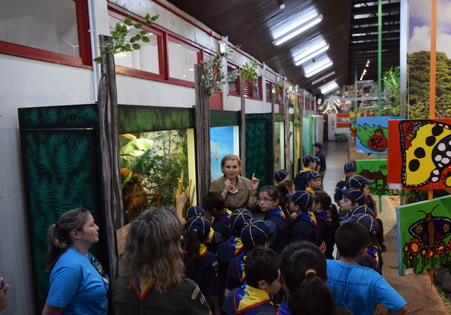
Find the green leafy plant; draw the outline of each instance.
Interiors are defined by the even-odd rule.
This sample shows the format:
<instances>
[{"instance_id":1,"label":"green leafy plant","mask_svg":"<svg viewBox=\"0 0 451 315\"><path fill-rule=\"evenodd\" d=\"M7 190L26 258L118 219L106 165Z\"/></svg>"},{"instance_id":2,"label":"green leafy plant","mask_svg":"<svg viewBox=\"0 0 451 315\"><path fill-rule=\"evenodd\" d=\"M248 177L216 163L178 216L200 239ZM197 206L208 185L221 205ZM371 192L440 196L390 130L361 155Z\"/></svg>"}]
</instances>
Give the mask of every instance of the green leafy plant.
<instances>
[{"instance_id":1,"label":"green leafy plant","mask_svg":"<svg viewBox=\"0 0 451 315\"><path fill-rule=\"evenodd\" d=\"M278 102L280 94L280 92L283 88L283 81L282 83L281 81L276 84L278 85L273 86L273 98L274 102Z\"/></svg>"},{"instance_id":2,"label":"green leafy plant","mask_svg":"<svg viewBox=\"0 0 451 315\"><path fill-rule=\"evenodd\" d=\"M259 66L258 62L254 59L253 59L243 65L241 70L239 73L240 77L244 80L248 82L253 83L258 78L258 74L256 70L257 70Z\"/></svg>"},{"instance_id":3,"label":"green leafy plant","mask_svg":"<svg viewBox=\"0 0 451 315\"><path fill-rule=\"evenodd\" d=\"M159 15L150 16L150 14L146 14L144 23L138 22L134 24L131 16L128 16L123 20L115 25L114 31L111 31L111 41L107 41L100 46L101 50L101 56L93 59L97 63L101 63L106 54L110 54L112 55L123 52L130 52L142 48L138 42L149 43L150 39L147 37L148 31L142 29L143 25L150 26L158 19ZM135 30L138 31L136 35L129 37L129 33Z\"/></svg>"},{"instance_id":4,"label":"green leafy plant","mask_svg":"<svg viewBox=\"0 0 451 315\"><path fill-rule=\"evenodd\" d=\"M230 57L233 54L233 50L229 50L223 53L215 55L205 61L201 61L204 68L204 72L201 77L201 84L205 86L206 90L206 94L209 98L213 96L215 92L221 88L221 85L225 84L232 80L236 79L239 70L235 70L230 73L225 74L220 71L223 68L222 59Z\"/></svg>"}]
</instances>

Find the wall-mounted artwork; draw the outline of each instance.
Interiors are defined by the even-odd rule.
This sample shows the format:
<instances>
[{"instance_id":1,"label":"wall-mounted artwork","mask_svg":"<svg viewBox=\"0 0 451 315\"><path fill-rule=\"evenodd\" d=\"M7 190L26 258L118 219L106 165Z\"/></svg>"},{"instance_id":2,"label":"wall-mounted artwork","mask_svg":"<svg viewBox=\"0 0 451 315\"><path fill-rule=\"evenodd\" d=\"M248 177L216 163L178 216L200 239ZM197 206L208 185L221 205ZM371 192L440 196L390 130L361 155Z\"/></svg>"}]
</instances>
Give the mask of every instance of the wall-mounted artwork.
<instances>
[{"instance_id":1,"label":"wall-mounted artwork","mask_svg":"<svg viewBox=\"0 0 451 315\"><path fill-rule=\"evenodd\" d=\"M399 276L420 272L438 265L445 264L450 261L451 245L451 196L444 197L397 207L398 256L399 270Z\"/></svg>"},{"instance_id":2,"label":"wall-mounted artwork","mask_svg":"<svg viewBox=\"0 0 451 315\"><path fill-rule=\"evenodd\" d=\"M214 127L210 128L211 154L211 179L214 179L223 175L221 168L221 164L222 158L226 155L230 154L234 154L239 155L239 151L238 130L238 126L226 126L224 127Z\"/></svg>"},{"instance_id":3,"label":"wall-mounted artwork","mask_svg":"<svg viewBox=\"0 0 451 315\"><path fill-rule=\"evenodd\" d=\"M388 165L388 181L391 188L397 184L408 189L449 189L451 186L451 119L437 119L433 120L412 120L390 121L389 126L390 140L389 144Z\"/></svg>"},{"instance_id":4,"label":"wall-mounted artwork","mask_svg":"<svg viewBox=\"0 0 451 315\"><path fill-rule=\"evenodd\" d=\"M388 147L388 120L393 119L404 119L402 117L381 116L383 117L357 117L357 133L356 148L357 152L362 153L387 153Z\"/></svg>"},{"instance_id":5,"label":"wall-mounted artwork","mask_svg":"<svg viewBox=\"0 0 451 315\"><path fill-rule=\"evenodd\" d=\"M357 160L356 163L357 169L357 173L366 178L374 181L374 183L369 186L372 195L392 195L397 196L401 195L402 190L394 189L389 189L387 183L387 159L380 159L378 160Z\"/></svg>"}]
</instances>

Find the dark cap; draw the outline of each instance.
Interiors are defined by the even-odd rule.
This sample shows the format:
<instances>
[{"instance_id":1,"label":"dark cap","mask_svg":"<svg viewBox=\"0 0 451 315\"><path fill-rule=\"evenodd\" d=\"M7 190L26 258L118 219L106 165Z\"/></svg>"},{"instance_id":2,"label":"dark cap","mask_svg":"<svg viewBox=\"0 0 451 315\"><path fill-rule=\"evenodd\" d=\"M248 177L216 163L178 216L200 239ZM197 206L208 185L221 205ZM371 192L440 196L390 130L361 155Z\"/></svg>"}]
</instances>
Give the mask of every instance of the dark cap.
<instances>
[{"instance_id":1,"label":"dark cap","mask_svg":"<svg viewBox=\"0 0 451 315\"><path fill-rule=\"evenodd\" d=\"M210 231L210 223L205 216L196 216L187 221L186 230L188 232L196 232L196 233L199 237L204 238L209 235Z\"/></svg>"},{"instance_id":2,"label":"dark cap","mask_svg":"<svg viewBox=\"0 0 451 315\"><path fill-rule=\"evenodd\" d=\"M366 227L370 234L376 234L379 228L379 226L377 220L372 216L373 215L360 213L358 214L353 215L346 220L340 222L340 224L344 224L350 222L354 222L359 223Z\"/></svg>"},{"instance_id":3,"label":"dark cap","mask_svg":"<svg viewBox=\"0 0 451 315\"><path fill-rule=\"evenodd\" d=\"M193 217L200 216L206 216L206 213L203 207L199 206L192 206L187 209L187 219L189 219Z\"/></svg>"},{"instance_id":4,"label":"dark cap","mask_svg":"<svg viewBox=\"0 0 451 315\"><path fill-rule=\"evenodd\" d=\"M274 176L275 181L279 183L280 182L286 178L290 173L290 171L284 170L280 170L276 172Z\"/></svg>"},{"instance_id":5,"label":"dark cap","mask_svg":"<svg viewBox=\"0 0 451 315\"><path fill-rule=\"evenodd\" d=\"M359 175L355 175L347 180L346 185L349 189L353 188L357 189L361 189L362 188L364 184L371 184L374 182L371 180L367 179L364 177Z\"/></svg>"},{"instance_id":6,"label":"dark cap","mask_svg":"<svg viewBox=\"0 0 451 315\"><path fill-rule=\"evenodd\" d=\"M313 203L313 199L312 195L308 192L304 190L299 190L301 191L298 191L293 194L286 194L286 197L292 200L298 206L304 211L310 209Z\"/></svg>"},{"instance_id":7,"label":"dark cap","mask_svg":"<svg viewBox=\"0 0 451 315\"><path fill-rule=\"evenodd\" d=\"M314 147L318 147L320 150L322 148L322 144L318 142L314 143L316 144L313 144Z\"/></svg>"},{"instance_id":8,"label":"dark cap","mask_svg":"<svg viewBox=\"0 0 451 315\"><path fill-rule=\"evenodd\" d=\"M344 171L351 170L355 170L357 169L355 163L353 162L348 162L344 164Z\"/></svg>"},{"instance_id":9,"label":"dark cap","mask_svg":"<svg viewBox=\"0 0 451 315\"><path fill-rule=\"evenodd\" d=\"M308 166L308 164L313 162L317 162L319 158L318 157L310 156L312 155L307 155L303 157L302 160L303 165L307 164Z\"/></svg>"},{"instance_id":10,"label":"dark cap","mask_svg":"<svg viewBox=\"0 0 451 315\"><path fill-rule=\"evenodd\" d=\"M370 208L365 205L361 205L353 208L349 211L347 212L345 216L340 217L340 221L346 220L352 216L358 214L368 214L373 216L374 218L374 214L373 212Z\"/></svg>"},{"instance_id":11,"label":"dark cap","mask_svg":"<svg viewBox=\"0 0 451 315\"><path fill-rule=\"evenodd\" d=\"M352 208L348 213L348 217L361 213L359 214L369 214L373 216L374 216L374 212L367 206L366 205L363 205Z\"/></svg>"},{"instance_id":12,"label":"dark cap","mask_svg":"<svg viewBox=\"0 0 451 315\"><path fill-rule=\"evenodd\" d=\"M270 235L276 230L276 226L273 222L268 220L264 221L260 219L256 219L252 218L245 221L242 228L241 233L241 239L243 244L246 249L251 249L255 247L260 245L264 245L270 239Z\"/></svg>"},{"instance_id":13,"label":"dark cap","mask_svg":"<svg viewBox=\"0 0 451 315\"><path fill-rule=\"evenodd\" d=\"M307 179L310 180L316 178L321 177L321 176L318 172L314 171L311 171L307 173Z\"/></svg>"},{"instance_id":14,"label":"dark cap","mask_svg":"<svg viewBox=\"0 0 451 315\"><path fill-rule=\"evenodd\" d=\"M359 189L343 189L339 191L341 191L342 195L346 196L353 200L356 203L360 205L364 205L366 200L366 197L363 191Z\"/></svg>"},{"instance_id":15,"label":"dark cap","mask_svg":"<svg viewBox=\"0 0 451 315\"><path fill-rule=\"evenodd\" d=\"M235 209L237 210L232 211L230 223L230 227L231 229L234 234L239 234L242 228L244 221L253 218L252 212L246 209L242 208Z\"/></svg>"}]
</instances>

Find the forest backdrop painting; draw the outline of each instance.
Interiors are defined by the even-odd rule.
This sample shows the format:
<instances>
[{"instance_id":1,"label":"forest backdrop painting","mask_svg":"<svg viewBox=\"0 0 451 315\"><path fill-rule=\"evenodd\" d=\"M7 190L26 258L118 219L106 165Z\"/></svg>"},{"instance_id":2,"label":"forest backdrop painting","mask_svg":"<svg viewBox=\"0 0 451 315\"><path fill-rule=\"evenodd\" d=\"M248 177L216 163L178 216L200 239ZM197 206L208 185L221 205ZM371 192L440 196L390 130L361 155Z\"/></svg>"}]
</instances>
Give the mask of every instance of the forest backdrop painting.
<instances>
[{"instance_id":1,"label":"forest backdrop painting","mask_svg":"<svg viewBox=\"0 0 451 315\"><path fill-rule=\"evenodd\" d=\"M409 0L409 31L408 54L407 62L408 64L408 117L412 119L425 118L429 118L429 93L430 59L431 1L417 0ZM437 0L437 30L436 95L436 118L445 118L451 116L451 18L451 1L447 0Z\"/></svg>"}]
</instances>

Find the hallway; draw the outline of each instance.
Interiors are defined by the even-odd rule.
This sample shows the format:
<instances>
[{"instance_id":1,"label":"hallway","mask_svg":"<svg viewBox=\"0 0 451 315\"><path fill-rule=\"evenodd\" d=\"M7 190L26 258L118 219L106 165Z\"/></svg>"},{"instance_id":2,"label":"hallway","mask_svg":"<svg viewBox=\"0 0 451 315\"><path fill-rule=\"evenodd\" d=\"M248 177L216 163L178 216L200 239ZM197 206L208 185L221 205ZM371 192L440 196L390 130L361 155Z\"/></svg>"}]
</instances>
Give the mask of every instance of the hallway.
<instances>
[{"instance_id":1,"label":"hallway","mask_svg":"<svg viewBox=\"0 0 451 315\"><path fill-rule=\"evenodd\" d=\"M327 168L325 174L323 186L325 191L330 195L332 199L337 182L344 178L344 172L343 167L346 162L350 161L349 156L349 142L344 142L328 141L323 144L323 150L326 155L326 164Z\"/></svg>"}]
</instances>

